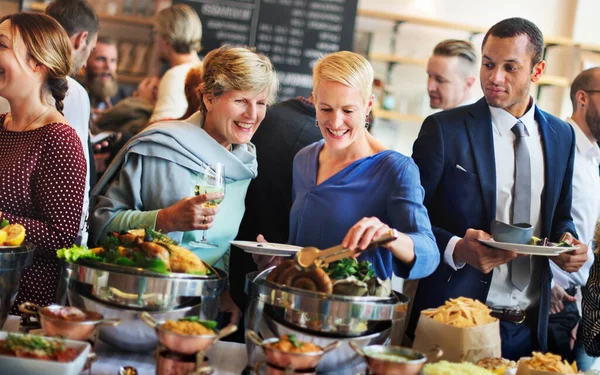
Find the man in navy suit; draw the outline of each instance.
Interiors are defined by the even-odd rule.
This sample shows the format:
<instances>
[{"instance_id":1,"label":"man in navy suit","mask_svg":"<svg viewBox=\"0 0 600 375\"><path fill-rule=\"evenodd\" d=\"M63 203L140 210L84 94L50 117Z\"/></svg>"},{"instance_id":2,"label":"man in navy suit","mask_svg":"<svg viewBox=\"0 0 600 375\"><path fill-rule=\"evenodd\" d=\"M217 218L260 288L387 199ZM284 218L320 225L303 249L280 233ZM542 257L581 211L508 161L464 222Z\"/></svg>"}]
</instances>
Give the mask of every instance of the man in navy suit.
<instances>
[{"instance_id":1,"label":"man in navy suit","mask_svg":"<svg viewBox=\"0 0 600 375\"><path fill-rule=\"evenodd\" d=\"M517 17L500 21L487 32L483 41L480 80L485 97L474 104L446 111L430 116L424 121L413 151L413 157L420 170L422 183L426 192L425 201L443 261L433 275L420 281L407 333L411 339L421 310L442 305L447 299L463 296L477 299L489 305L500 320L503 358L517 359L536 350L546 351L551 279L548 258L541 256L526 256L485 246L477 240L489 240L490 224L494 219L509 223L526 207L526 220L534 226L534 235L556 241L566 234L567 239L580 249L550 259L567 272L577 271L586 260L587 247L578 241L570 212L575 139L572 128L564 122L538 108L529 93L531 84L539 80L545 68L542 53L544 44L542 33L533 23ZM517 188L521 197L515 200ZM523 190L528 193L523 202Z\"/></svg>"}]
</instances>

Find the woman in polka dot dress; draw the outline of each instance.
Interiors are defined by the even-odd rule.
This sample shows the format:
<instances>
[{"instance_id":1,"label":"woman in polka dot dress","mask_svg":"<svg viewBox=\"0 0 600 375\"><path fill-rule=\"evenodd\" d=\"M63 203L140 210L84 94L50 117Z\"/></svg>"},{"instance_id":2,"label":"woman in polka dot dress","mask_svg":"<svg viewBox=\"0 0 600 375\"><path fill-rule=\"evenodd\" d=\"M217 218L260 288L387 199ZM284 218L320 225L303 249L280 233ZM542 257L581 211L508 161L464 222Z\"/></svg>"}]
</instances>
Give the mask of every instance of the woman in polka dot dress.
<instances>
[{"instance_id":1,"label":"woman in polka dot dress","mask_svg":"<svg viewBox=\"0 0 600 375\"><path fill-rule=\"evenodd\" d=\"M71 70L71 44L66 33L55 20L42 14L19 13L0 18L0 95L8 100L12 113L0 114L0 217L25 226L27 233L26 239L36 245L34 263L23 272L19 291L11 313L17 313L15 306L25 301L30 301L44 306L53 303L56 299L59 269L56 257L56 249L74 244L81 216L86 172L86 165L81 144L75 131L67 124L62 112L67 85L66 76Z\"/></svg>"}]
</instances>

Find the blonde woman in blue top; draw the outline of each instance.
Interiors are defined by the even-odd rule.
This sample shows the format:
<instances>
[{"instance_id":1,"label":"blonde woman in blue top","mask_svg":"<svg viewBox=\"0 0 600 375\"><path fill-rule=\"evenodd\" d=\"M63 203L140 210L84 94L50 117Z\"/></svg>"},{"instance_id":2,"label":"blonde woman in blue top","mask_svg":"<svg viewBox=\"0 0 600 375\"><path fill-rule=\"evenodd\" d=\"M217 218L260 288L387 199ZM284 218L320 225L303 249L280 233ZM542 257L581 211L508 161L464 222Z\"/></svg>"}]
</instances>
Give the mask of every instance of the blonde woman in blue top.
<instances>
[{"instance_id":1,"label":"blonde woman in blue top","mask_svg":"<svg viewBox=\"0 0 600 375\"><path fill-rule=\"evenodd\" d=\"M370 63L360 55L351 52L343 51L328 55L319 60L313 69L313 89L312 96L316 109L316 120L324 139L306 147L295 156L293 172L293 204L290 216L290 243L301 246L313 246L325 248L342 243L345 247L365 249L368 244L393 229L398 230L398 239L384 246L363 252L358 259L372 261L377 277L384 278L391 277L392 273L404 278L422 278L432 273L439 263L439 254L426 209L423 205L424 191L420 183L418 168L412 159L385 147L367 131L369 114L373 105L372 85L374 73Z\"/></svg>"}]
</instances>

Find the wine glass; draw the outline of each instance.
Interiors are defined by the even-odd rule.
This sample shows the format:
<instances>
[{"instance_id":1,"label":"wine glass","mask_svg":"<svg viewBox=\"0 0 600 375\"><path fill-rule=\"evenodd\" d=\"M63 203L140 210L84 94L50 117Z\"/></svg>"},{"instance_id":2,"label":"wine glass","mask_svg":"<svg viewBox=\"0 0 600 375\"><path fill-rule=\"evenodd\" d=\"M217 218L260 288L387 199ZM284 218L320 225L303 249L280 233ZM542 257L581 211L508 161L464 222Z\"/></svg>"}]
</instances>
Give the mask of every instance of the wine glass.
<instances>
[{"instance_id":1,"label":"wine glass","mask_svg":"<svg viewBox=\"0 0 600 375\"><path fill-rule=\"evenodd\" d=\"M215 208L223 201L225 192L224 164L220 163L216 163L213 169L209 168L206 169L198 175L198 179L195 184L194 191L196 196L203 194L221 192L223 193L223 197L205 202L202 206L208 208ZM218 244L210 243L206 238L206 230L203 230L201 241L193 241L188 244L195 247L213 248L218 247Z\"/></svg>"}]
</instances>

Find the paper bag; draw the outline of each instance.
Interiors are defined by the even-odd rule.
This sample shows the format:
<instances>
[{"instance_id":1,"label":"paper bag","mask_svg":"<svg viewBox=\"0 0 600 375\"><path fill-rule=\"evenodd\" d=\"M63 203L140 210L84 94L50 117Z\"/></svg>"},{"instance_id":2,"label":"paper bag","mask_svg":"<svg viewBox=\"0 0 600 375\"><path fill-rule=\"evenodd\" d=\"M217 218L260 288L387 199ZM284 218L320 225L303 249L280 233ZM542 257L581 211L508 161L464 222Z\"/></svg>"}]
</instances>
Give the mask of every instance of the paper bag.
<instances>
[{"instance_id":1,"label":"paper bag","mask_svg":"<svg viewBox=\"0 0 600 375\"><path fill-rule=\"evenodd\" d=\"M425 315L421 312L415 333L415 337L413 349L422 352L427 352L437 345L442 349L444 353L441 359L451 362L461 362L466 361L475 363L481 359L487 357L501 357L501 344L499 322L496 320L495 322L478 326L463 328L452 326L435 320Z\"/></svg>"}]
</instances>

